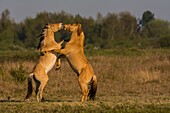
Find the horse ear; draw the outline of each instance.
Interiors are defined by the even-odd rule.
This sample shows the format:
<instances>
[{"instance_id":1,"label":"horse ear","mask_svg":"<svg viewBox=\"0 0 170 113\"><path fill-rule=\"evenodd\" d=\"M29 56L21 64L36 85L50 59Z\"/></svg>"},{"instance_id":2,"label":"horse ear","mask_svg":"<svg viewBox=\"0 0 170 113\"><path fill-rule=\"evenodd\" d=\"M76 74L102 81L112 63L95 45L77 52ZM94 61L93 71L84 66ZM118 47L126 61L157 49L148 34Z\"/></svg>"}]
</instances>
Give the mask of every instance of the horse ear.
<instances>
[{"instance_id":1,"label":"horse ear","mask_svg":"<svg viewBox=\"0 0 170 113\"><path fill-rule=\"evenodd\" d=\"M78 30L77 31L79 37L80 35L83 31L81 25L82 24L78 24Z\"/></svg>"},{"instance_id":2,"label":"horse ear","mask_svg":"<svg viewBox=\"0 0 170 113\"><path fill-rule=\"evenodd\" d=\"M49 23L47 22L45 26L45 27L49 27Z\"/></svg>"}]
</instances>

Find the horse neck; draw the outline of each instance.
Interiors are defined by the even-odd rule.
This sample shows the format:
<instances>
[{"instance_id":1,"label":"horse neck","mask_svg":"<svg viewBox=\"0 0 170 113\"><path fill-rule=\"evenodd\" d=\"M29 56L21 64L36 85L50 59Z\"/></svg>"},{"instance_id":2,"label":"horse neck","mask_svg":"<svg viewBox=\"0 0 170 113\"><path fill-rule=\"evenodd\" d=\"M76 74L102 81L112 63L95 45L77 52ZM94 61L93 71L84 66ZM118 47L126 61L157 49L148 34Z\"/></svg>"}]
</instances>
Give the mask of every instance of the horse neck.
<instances>
[{"instance_id":1,"label":"horse neck","mask_svg":"<svg viewBox=\"0 0 170 113\"><path fill-rule=\"evenodd\" d=\"M50 30L47 30L46 33L45 37L44 42L50 42L55 41L54 38L54 32Z\"/></svg>"},{"instance_id":2,"label":"horse neck","mask_svg":"<svg viewBox=\"0 0 170 113\"><path fill-rule=\"evenodd\" d=\"M85 37L83 31L80 35L80 44L84 49L84 41Z\"/></svg>"},{"instance_id":3,"label":"horse neck","mask_svg":"<svg viewBox=\"0 0 170 113\"><path fill-rule=\"evenodd\" d=\"M84 47L84 33L82 32L78 37L77 31L73 31L73 33L72 33L70 42L73 43L79 44L80 46Z\"/></svg>"}]
</instances>

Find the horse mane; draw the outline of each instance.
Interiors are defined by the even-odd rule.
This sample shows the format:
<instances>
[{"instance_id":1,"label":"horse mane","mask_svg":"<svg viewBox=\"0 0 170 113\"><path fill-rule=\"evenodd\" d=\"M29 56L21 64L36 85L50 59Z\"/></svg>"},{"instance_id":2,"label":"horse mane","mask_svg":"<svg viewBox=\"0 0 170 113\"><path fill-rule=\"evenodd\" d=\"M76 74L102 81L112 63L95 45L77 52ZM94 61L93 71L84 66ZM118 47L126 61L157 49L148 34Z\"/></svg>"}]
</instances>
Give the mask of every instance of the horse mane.
<instances>
[{"instance_id":1,"label":"horse mane","mask_svg":"<svg viewBox=\"0 0 170 113\"><path fill-rule=\"evenodd\" d=\"M83 29L82 29L81 25L78 26L77 35L82 38L80 38L80 44L81 44L81 46L83 46L84 48L85 44L84 44L84 33L83 33ZM82 34L82 36L80 36ZM83 33L83 34L82 33Z\"/></svg>"},{"instance_id":2,"label":"horse mane","mask_svg":"<svg viewBox=\"0 0 170 113\"><path fill-rule=\"evenodd\" d=\"M43 45L44 47L44 41L48 27L46 26L42 29L42 33L36 38L40 38L40 39L37 49L40 49L38 50L42 49Z\"/></svg>"}]
</instances>

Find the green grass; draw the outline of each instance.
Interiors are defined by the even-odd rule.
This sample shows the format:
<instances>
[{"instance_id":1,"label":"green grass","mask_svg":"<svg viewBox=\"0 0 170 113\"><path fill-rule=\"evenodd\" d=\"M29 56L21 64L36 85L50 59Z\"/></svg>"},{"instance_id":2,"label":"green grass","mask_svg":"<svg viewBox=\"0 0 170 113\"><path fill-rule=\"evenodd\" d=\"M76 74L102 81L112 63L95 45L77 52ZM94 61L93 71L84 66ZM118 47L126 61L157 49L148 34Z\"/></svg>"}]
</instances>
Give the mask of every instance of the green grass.
<instances>
[{"instance_id":1,"label":"green grass","mask_svg":"<svg viewBox=\"0 0 170 113\"><path fill-rule=\"evenodd\" d=\"M22 65L21 63L17 69L15 68L11 68L9 72L10 72L11 75L16 82L20 82L21 83L25 81L27 77L26 76L26 69L24 69L24 67Z\"/></svg>"},{"instance_id":2,"label":"green grass","mask_svg":"<svg viewBox=\"0 0 170 113\"><path fill-rule=\"evenodd\" d=\"M128 102L117 102L119 103L113 102L104 101L98 102L99 101L89 102L83 102L85 103L77 102L47 102L49 101L43 102L18 102L12 101L14 102L1 102L0 105L1 105L0 109L2 113L15 113L13 112L21 113L26 112L30 113L34 112L45 113L57 113L74 113L101 113L99 112L106 113L147 113L145 112L152 113L166 113L170 112L170 104L156 104L152 103L150 104L146 103L144 104L140 104L140 101L135 100L131 100ZM123 96L122 98L124 98Z\"/></svg>"},{"instance_id":3,"label":"green grass","mask_svg":"<svg viewBox=\"0 0 170 113\"><path fill-rule=\"evenodd\" d=\"M10 60L14 61L21 60L30 60L28 59L33 60L34 60L34 61L38 59L39 58L39 54L38 51L34 50L28 50L18 51L14 51L8 50L10 51L0 51L0 61L5 61L9 60L10 62Z\"/></svg>"}]
</instances>

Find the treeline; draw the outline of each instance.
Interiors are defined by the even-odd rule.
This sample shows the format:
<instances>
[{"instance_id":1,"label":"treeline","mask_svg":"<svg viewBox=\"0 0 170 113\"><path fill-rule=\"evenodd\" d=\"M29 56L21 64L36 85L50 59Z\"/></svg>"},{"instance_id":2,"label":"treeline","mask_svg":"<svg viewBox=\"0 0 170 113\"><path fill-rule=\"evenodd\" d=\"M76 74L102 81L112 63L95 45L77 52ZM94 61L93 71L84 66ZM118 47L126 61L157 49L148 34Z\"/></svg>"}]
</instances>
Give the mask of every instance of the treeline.
<instances>
[{"instance_id":1,"label":"treeline","mask_svg":"<svg viewBox=\"0 0 170 113\"><path fill-rule=\"evenodd\" d=\"M17 24L10 16L10 11L7 9L1 13L0 22L0 50L5 50L9 49L16 50L26 48L36 48L39 40L39 39L35 38L41 33L42 29L47 22L52 23L62 22L63 23L73 23L77 22L81 23L85 34L86 40L85 39L86 48L110 48L108 49L115 48L125 48L129 47L146 48L153 48L170 47L170 22L164 20L156 19L155 18L153 13L149 11L144 11L142 19L137 19L132 15L128 12L114 13L108 13L105 17L98 13L95 19L91 17L87 18L88 17L83 17L79 14L75 15L69 14L63 11L59 12L52 12L54 13L44 11L44 12L37 13L36 18L28 17L21 22ZM55 33L57 42L62 39L69 40L69 36L67 32L62 31L59 33Z\"/></svg>"}]
</instances>

